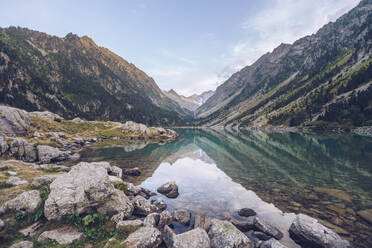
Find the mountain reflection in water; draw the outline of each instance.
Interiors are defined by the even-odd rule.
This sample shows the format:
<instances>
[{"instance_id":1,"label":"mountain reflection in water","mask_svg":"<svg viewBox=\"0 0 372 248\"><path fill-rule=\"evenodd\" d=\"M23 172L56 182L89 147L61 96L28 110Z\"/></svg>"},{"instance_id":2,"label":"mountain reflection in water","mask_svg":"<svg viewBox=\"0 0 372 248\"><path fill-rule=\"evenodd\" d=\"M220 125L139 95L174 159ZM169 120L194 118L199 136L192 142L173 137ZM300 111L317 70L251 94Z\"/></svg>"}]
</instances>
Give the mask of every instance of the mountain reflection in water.
<instances>
[{"instance_id":1,"label":"mountain reflection in water","mask_svg":"<svg viewBox=\"0 0 372 248\"><path fill-rule=\"evenodd\" d=\"M287 231L294 216L286 213L305 213L320 220L324 224L353 242L357 247L372 247L372 231L371 226L357 215L357 211L372 208L372 138L346 134L275 133L271 132L232 132L212 130L197 130L177 130L181 135L178 141L167 144L132 144L120 147L88 148L81 153L83 161L99 161L104 160L123 168L139 167L142 171L141 177L125 179L156 192L156 188L168 181L176 181L179 186L180 195L176 200L157 195L167 201L168 209L183 208L221 218L227 213L236 216L236 210L243 207L254 208L258 215L279 227L286 235L282 242L290 247L297 247L288 237Z\"/></svg>"}]
</instances>

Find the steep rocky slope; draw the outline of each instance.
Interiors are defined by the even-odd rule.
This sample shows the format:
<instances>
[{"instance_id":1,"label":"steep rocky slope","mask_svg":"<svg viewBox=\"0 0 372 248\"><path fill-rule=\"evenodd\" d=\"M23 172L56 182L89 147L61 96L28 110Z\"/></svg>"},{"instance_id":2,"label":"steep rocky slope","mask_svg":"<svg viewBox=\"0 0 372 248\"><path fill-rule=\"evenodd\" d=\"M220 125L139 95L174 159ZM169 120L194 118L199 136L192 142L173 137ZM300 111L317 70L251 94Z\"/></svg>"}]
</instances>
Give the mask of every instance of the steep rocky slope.
<instances>
[{"instance_id":1,"label":"steep rocky slope","mask_svg":"<svg viewBox=\"0 0 372 248\"><path fill-rule=\"evenodd\" d=\"M206 91L200 94L193 94L192 96L186 97L182 95L180 95L175 91L172 89L168 91L164 91L165 94L170 98L179 104L180 106L181 107L185 109L193 112L194 111L200 106L208 100L214 93L212 90Z\"/></svg>"},{"instance_id":2,"label":"steep rocky slope","mask_svg":"<svg viewBox=\"0 0 372 248\"><path fill-rule=\"evenodd\" d=\"M31 111L40 110L48 110L67 118L79 117L89 119L124 121L131 120L153 125L173 125L182 123L182 119L187 113L161 91L154 81L142 71L116 54L105 48L97 46L88 36L80 37L71 33L62 38L27 29L10 27L11 28L0 28L0 102L6 104Z\"/></svg>"},{"instance_id":3,"label":"steep rocky slope","mask_svg":"<svg viewBox=\"0 0 372 248\"><path fill-rule=\"evenodd\" d=\"M371 55L372 39L372 0L363 0L359 5L337 20L326 25L315 34L300 39L292 44L282 44L271 52L264 55L254 63L231 76L225 83L218 87L214 95L196 110L196 125L215 126L237 126L241 127L273 125L302 126L308 125L313 126L338 126L342 125L355 126L372 125L372 81Z\"/></svg>"}]
</instances>

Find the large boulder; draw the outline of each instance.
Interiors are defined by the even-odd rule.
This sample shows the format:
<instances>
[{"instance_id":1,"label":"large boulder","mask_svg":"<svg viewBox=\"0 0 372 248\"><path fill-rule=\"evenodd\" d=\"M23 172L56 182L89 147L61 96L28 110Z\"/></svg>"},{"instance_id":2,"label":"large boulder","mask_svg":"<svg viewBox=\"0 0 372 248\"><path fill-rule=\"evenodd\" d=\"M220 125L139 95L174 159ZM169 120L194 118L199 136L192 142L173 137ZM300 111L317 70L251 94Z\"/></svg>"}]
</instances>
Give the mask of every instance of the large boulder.
<instances>
[{"instance_id":1,"label":"large boulder","mask_svg":"<svg viewBox=\"0 0 372 248\"><path fill-rule=\"evenodd\" d=\"M33 248L34 246L33 242L29 241L20 241L22 242L18 242L10 246L9 248Z\"/></svg>"},{"instance_id":2,"label":"large boulder","mask_svg":"<svg viewBox=\"0 0 372 248\"><path fill-rule=\"evenodd\" d=\"M322 225L315 219L309 216L302 214L298 214L291 225L289 231L291 238L296 241L300 245L305 247L324 248L335 248L333 247L342 248L350 248L352 247L348 241L344 240L337 234L331 230L326 227Z\"/></svg>"},{"instance_id":3,"label":"large boulder","mask_svg":"<svg viewBox=\"0 0 372 248\"><path fill-rule=\"evenodd\" d=\"M30 122L28 112L25 111L20 109L6 106L0 106L0 133L8 135L18 135L27 133L27 131L30 125Z\"/></svg>"},{"instance_id":4,"label":"large boulder","mask_svg":"<svg viewBox=\"0 0 372 248\"><path fill-rule=\"evenodd\" d=\"M129 235L127 239L120 244L124 247L137 248L158 248L162 241L162 236L159 230L153 227L141 227L141 228Z\"/></svg>"},{"instance_id":5,"label":"large boulder","mask_svg":"<svg viewBox=\"0 0 372 248\"><path fill-rule=\"evenodd\" d=\"M279 240L283 238L283 233L277 228L269 223L258 217L255 217L254 220L254 227L258 230L262 232Z\"/></svg>"},{"instance_id":6,"label":"large boulder","mask_svg":"<svg viewBox=\"0 0 372 248\"><path fill-rule=\"evenodd\" d=\"M37 209L41 203L41 199L39 191L35 190L30 190L32 191L27 191L22 193L15 198L4 203L0 208L0 214L3 214L8 211L24 211L28 213L34 213Z\"/></svg>"},{"instance_id":7,"label":"large boulder","mask_svg":"<svg viewBox=\"0 0 372 248\"><path fill-rule=\"evenodd\" d=\"M146 216L152 213L157 212L159 211L157 207L154 205L153 205L147 200L143 197L139 195L137 195L133 200L132 198L132 203L134 207L134 214L138 215L139 216Z\"/></svg>"},{"instance_id":8,"label":"large boulder","mask_svg":"<svg viewBox=\"0 0 372 248\"><path fill-rule=\"evenodd\" d=\"M108 163L90 163L82 162L72 167L70 171L57 177L50 185L50 189L51 191L45 203L44 212L45 217L49 220L59 220L63 217L75 214L89 213L96 209L103 213L109 214L113 214L119 211L125 216L129 214L133 208L127 197L116 190L111 182L110 182L106 167L110 167Z\"/></svg>"},{"instance_id":9,"label":"large boulder","mask_svg":"<svg viewBox=\"0 0 372 248\"><path fill-rule=\"evenodd\" d=\"M22 138L15 138L10 144L10 148L9 155L21 160L23 160L27 162L33 162L37 160L37 152L35 146L24 139Z\"/></svg>"},{"instance_id":10,"label":"large boulder","mask_svg":"<svg viewBox=\"0 0 372 248\"><path fill-rule=\"evenodd\" d=\"M57 148L45 145L38 145L37 148L38 158L41 163L43 163L47 164L52 162L56 162L65 160L69 158L69 152L61 151Z\"/></svg>"},{"instance_id":11,"label":"large boulder","mask_svg":"<svg viewBox=\"0 0 372 248\"><path fill-rule=\"evenodd\" d=\"M253 248L253 242L243 233L237 229L234 225L229 222L216 219L211 219L211 226L209 230L208 235L211 241L211 248L223 248L227 247L236 248Z\"/></svg>"},{"instance_id":12,"label":"large boulder","mask_svg":"<svg viewBox=\"0 0 372 248\"><path fill-rule=\"evenodd\" d=\"M168 197L169 198L177 198L179 194L178 190L178 186L177 186L176 182L172 181L164 184L157 189L158 192Z\"/></svg>"},{"instance_id":13,"label":"large boulder","mask_svg":"<svg viewBox=\"0 0 372 248\"><path fill-rule=\"evenodd\" d=\"M176 235L172 229L168 226L165 226L164 231L164 236L163 238L168 248L187 248L191 247L196 248L209 248L211 247L210 242L208 235L204 229L198 228L191 230L181 234Z\"/></svg>"},{"instance_id":14,"label":"large boulder","mask_svg":"<svg viewBox=\"0 0 372 248\"><path fill-rule=\"evenodd\" d=\"M46 231L41 234L38 239L38 242L46 242L55 241L61 245L65 245L73 243L76 240L82 240L84 236L83 233L80 232L74 228L67 226L68 227L64 227L57 229L49 231Z\"/></svg>"}]
</instances>

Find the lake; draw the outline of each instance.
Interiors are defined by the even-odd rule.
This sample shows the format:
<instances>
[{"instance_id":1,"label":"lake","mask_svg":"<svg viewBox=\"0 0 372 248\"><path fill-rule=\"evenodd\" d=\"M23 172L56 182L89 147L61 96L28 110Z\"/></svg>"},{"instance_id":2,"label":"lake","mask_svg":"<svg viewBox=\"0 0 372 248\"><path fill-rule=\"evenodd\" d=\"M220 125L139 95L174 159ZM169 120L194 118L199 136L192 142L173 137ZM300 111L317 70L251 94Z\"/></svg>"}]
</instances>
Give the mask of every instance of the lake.
<instances>
[{"instance_id":1,"label":"lake","mask_svg":"<svg viewBox=\"0 0 372 248\"><path fill-rule=\"evenodd\" d=\"M157 187L168 181L176 181L179 187L180 196L175 199L169 199L161 195L155 197L161 197L167 202L169 210L185 208L194 213L204 213L213 217L222 218L228 214L237 217L236 210L245 207L254 209L259 216L277 226L286 235L281 242L289 247L298 247L288 236L288 229L296 213L304 213L318 219L322 223L352 242L355 247L372 247L372 225L358 215L358 211L372 208L372 138L349 134L323 133L297 133L257 132L242 131L237 132L207 129L181 129L176 131L181 135L177 141L165 144L142 143L108 147L87 147L81 153L81 161L108 161L112 164L124 168L139 167L142 171L141 176L124 179L156 192Z\"/></svg>"}]
</instances>

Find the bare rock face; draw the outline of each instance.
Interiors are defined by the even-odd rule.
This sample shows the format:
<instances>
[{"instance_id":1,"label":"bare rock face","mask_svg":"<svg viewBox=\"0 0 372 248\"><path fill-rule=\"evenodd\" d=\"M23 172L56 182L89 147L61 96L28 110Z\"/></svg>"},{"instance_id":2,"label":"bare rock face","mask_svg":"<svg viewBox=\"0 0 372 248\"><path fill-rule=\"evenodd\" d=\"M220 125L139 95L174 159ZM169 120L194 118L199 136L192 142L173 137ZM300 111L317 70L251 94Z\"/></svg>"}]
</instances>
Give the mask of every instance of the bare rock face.
<instances>
[{"instance_id":1,"label":"bare rock face","mask_svg":"<svg viewBox=\"0 0 372 248\"><path fill-rule=\"evenodd\" d=\"M208 235L211 241L211 248L223 248L227 247L238 248L253 248L253 243L245 234L241 232L233 225L229 222L216 219L211 219L211 226L209 230Z\"/></svg>"},{"instance_id":2,"label":"bare rock face","mask_svg":"<svg viewBox=\"0 0 372 248\"><path fill-rule=\"evenodd\" d=\"M28 213L34 213L37 209L41 201L40 195L39 191L35 190L30 190L32 191L26 191L19 195L15 198L4 203L0 208L0 214L2 214L8 211L24 211Z\"/></svg>"},{"instance_id":3,"label":"bare rock face","mask_svg":"<svg viewBox=\"0 0 372 248\"><path fill-rule=\"evenodd\" d=\"M27 129L29 128L30 124L29 117L27 112L23 110L11 107L5 106L0 106L0 133L12 136L13 135L18 135L27 133Z\"/></svg>"},{"instance_id":4,"label":"bare rock face","mask_svg":"<svg viewBox=\"0 0 372 248\"><path fill-rule=\"evenodd\" d=\"M126 216L130 215L133 210L133 206L127 197L114 188L113 184L110 182L106 167L110 167L109 163L105 162L99 163L91 163L81 162L71 168L69 172L58 177L51 183L50 188L51 191L48 198L45 203L44 212L45 217L49 220L59 220L64 216L92 212L93 208L97 208L100 212L108 214L114 214L119 212Z\"/></svg>"},{"instance_id":5,"label":"bare rock face","mask_svg":"<svg viewBox=\"0 0 372 248\"><path fill-rule=\"evenodd\" d=\"M298 214L293 222L290 227L289 232L292 239L302 246L307 247L331 248L335 247L340 248L351 248L352 246L348 241L341 239L341 237L333 231L322 225L315 219L306 215L302 214Z\"/></svg>"},{"instance_id":6,"label":"bare rock face","mask_svg":"<svg viewBox=\"0 0 372 248\"><path fill-rule=\"evenodd\" d=\"M46 231L41 234L38 239L38 242L49 242L54 240L60 244L61 245L65 245L70 244L76 240L82 240L84 236L83 233L77 232L79 231L71 227L63 227L55 230L47 231Z\"/></svg>"},{"instance_id":7,"label":"bare rock face","mask_svg":"<svg viewBox=\"0 0 372 248\"><path fill-rule=\"evenodd\" d=\"M166 244L168 248L186 248L190 247L197 248L209 248L211 247L210 242L208 235L204 229L198 228L191 230L181 234L176 235L172 229L168 226L165 226L164 231L164 241Z\"/></svg>"},{"instance_id":8,"label":"bare rock face","mask_svg":"<svg viewBox=\"0 0 372 248\"><path fill-rule=\"evenodd\" d=\"M158 248L162 241L162 236L159 230L153 227L141 227L141 228L129 235L127 239L120 244L124 247L139 248Z\"/></svg>"},{"instance_id":9,"label":"bare rock face","mask_svg":"<svg viewBox=\"0 0 372 248\"><path fill-rule=\"evenodd\" d=\"M178 186L177 186L176 182L172 181L167 183L166 183L161 186L157 189L158 192L168 197L169 198L177 198L179 194L178 190Z\"/></svg>"},{"instance_id":10,"label":"bare rock face","mask_svg":"<svg viewBox=\"0 0 372 248\"><path fill-rule=\"evenodd\" d=\"M15 244L14 244L8 248L33 248L34 246L32 242L30 241L23 241L19 242Z\"/></svg>"},{"instance_id":11,"label":"bare rock face","mask_svg":"<svg viewBox=\"0 0 372 248\"><path fill-rule=\"evenodd\" d=\"M18 159L28 162L33 162L37 160L37 152L35 146L32 144L27 142L25 139L21 138L15 138L10 144L10 150L9 155L10 155Z\"/></svg>"},{"instance_id":12,"label":"bare rock face","mask_svg":"<svg viewBox=\"0 0 372 248\"><path fill-rule=\"evenodd\" d=\"M65 160L69 158L69 152L63 152L56 148L50 146L44 145L38 145L37 148L37 152L39 161L42 163L49 164L47 163L61 161Z\"/></svg>"}]
</instances>

